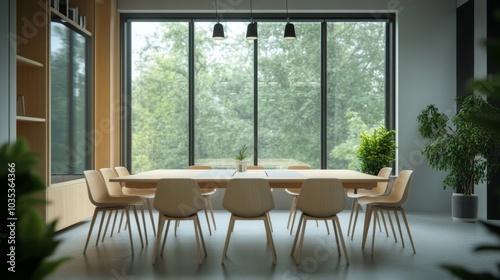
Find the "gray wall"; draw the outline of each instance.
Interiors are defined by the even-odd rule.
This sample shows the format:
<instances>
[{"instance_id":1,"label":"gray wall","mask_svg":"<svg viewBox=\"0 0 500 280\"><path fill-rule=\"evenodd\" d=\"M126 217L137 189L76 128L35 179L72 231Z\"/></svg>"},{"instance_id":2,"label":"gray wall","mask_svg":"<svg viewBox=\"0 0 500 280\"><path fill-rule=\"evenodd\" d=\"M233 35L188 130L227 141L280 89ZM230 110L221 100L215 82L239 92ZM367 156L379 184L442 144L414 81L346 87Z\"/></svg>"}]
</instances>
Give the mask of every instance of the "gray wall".
<instances>
[{"instance_id":1,"label":"gray wall","mask_svg":"<svg viewBox=\"0 0 500 280\"><path fill-rule=\"evenodd\" d=\"M15 105L15 50L10 43L10 35L15 33L15 0L0 1L0 35L3 39L0 42L0 145L6 142L10 142L14 141L16 136Z\"/></svg>"},{"instance_id":2,"label":"gray wall","mask_svg":"<svg viewBox=\"0 0 500 280\"><path fill-rule=\"evenodd\" d=\"M363 0L341 1L320 0L316 1L302 0L290 0L288 5L291 12L305 11L312 12L395 12L397 16L397 77L396 96L397 116L396 122L398 153L397 170L410 169L414 170L410 199L405 209L411 211L433 212L438 211L450 212L452 190L443 190L442 183L445 173L431 169L420 154L423 143L417 129L416 117L426 105L433 103L453 116L455 108L453 103L456 93L456 0L404 0L400 1L388 0ZM145 1L125 0L118 0L118 7L121 12L173 11L178 12L188 11L192 12L214 12L214 0L181 1L149 0ZM254 0L253 5L256 12L279 12L284 10L285 1ZM222 13L238 11L248 13L249 9L249 1L235 0L222 0L218 2L222 9ZM275 190L275 199L278 209L287 209L291 200L282 190ZM215 204L220 207L219 200L223 195L219 195Z\"/></svg>"}]
</instances>

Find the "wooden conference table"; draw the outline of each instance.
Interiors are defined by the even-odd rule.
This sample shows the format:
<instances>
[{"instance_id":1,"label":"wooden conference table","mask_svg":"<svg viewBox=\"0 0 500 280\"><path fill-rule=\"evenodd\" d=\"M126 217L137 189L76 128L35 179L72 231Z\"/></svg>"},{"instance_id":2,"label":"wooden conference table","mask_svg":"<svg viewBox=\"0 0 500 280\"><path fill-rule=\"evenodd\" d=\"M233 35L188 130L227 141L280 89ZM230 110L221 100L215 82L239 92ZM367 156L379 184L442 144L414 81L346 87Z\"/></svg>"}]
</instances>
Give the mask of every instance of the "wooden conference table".
<instances>
[{"instance_id":1,"label":"wooden conference table","mask_svg":"<svg viewBox=\"0 0 500 280\"><path fill-rule=\"evenodd\" d=\"M201 187L226 188L228 181L234 178L262 178L268 181L272 188L300 188L303 181L310 178L336 178L342 181L344 188L375 188L378 182L387 182L388 179L351 170L337 169L284 170L273 169L269 170L248 170L244 172L237 172L234 170L216 169L208 170L184 169L159 169L111 179L111 181L124 182L126 187L135 188L155 188L158 181L164 178L190 178L196 181Z\"/></svg>"}]
</instances>

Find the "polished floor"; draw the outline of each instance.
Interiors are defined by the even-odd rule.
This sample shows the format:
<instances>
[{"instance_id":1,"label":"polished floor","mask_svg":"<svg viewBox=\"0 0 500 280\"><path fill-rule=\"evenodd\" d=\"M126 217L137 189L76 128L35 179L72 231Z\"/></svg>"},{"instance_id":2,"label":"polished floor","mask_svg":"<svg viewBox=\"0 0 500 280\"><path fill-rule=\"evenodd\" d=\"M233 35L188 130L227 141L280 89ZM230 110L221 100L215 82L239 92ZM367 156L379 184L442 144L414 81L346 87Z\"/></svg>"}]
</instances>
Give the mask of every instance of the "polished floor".
<instances>
[{"instance_id":1,"label":"polished floor","mask_svg":"<svg viewBox=\"0 0 500 280\"><path fill-rule=\"evenodd\" d=\"M90 219L58 233L57 238L63 240L54 257L68 256L72 259L64 264L48 279L250 279L436 279L456 279L439 265L444 263L461 265L475 271L490 271L496 274L496 264L499 260L498 253L474 253L473 248L479 244L498 243L479 223L467 223L453 222L448 213L407 213L408 218L417 253L413 254L407 235L404 230L405 249L399 240L395 243L393 237L386 237L385 232L377 232L375 240L375 254L371 256L371 233L366 248L361 250L361 224L358 220L358 227L352 241L346 236L350 211L346 210L339 215L350 261L347 266L344 258L338 256L334 236L328 235L324 224L320 223L318 227L313 223L308 223L301 264L296 266L290 252L294 237L286 229L288 211L272 211L271 217L274 230L273 235L277 253L277 264L273 265L270 251L266 243L266 237L263 223L259 221L237 221L231 240L225 265L221 265L221 258L230 215L224 211L216 211L217 230L210 237L203 212L199 213L208 254L202 265L198 264L194 231L192 222L186 221L181 223L176 236L170 230L163 256L158 256L155 266L151 263L155 238L148 223L148 231L149 243L142 249L134 223L133 228L135 255L132 257L127 231L115 232L113 237L106 236L105 241L95 246L96 228L85 256L82 252L90 223Z\"/></svg>"}]
</instances>

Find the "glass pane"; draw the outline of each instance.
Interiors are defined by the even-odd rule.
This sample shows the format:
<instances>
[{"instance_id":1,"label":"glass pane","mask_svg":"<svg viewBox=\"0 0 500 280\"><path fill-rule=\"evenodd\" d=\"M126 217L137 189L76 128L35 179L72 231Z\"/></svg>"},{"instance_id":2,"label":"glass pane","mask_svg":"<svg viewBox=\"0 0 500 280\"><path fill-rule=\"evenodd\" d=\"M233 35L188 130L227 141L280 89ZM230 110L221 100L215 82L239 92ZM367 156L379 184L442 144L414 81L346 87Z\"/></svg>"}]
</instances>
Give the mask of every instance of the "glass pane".
<instances>
[{"instance_id":1,"label":"glass pane","mask_svg":"<svg viewBox=\"0 0 500 280\"><path fill-rule=\"evenodd\" d=\"M188 164L188 42L188 22L157 23L153 22L133 22L131 30L132 34L132 59L131 128L132 146L131 150L132 172L138 172L161 168L185 168Z\"/></svg>"},{"instance_id":2,"label":"glass pane","mask_svg":"<svg viewBox=\"0 0 500 280\"><path fill-rule=\"evenodd\" d=\"M385 124L385 66L386 38L384 22L337 22L328 24L327 53L327 126L328 168L346 168L353 169L357 168L358 162L356 155L356 148L360 141L359 136L361 132L371 130Z\"/></svg>"},{"instance_id":3,"label":"glass pane","mask_svg":"<svg viewBox=\"0 0 500 280\"><path fill-rule=\"evenodd\" d=\"M214 23L197 23L195 25L195 110L195 141L194 145L195 165L209 165L215 168L234 168L235 157L239 148L243 145L250 146L249 151L252 151L254 122L253 105L254 100L253 93L253 41L245 40L247 23L224 22L225 39L220 41L211 39ZM252 158L247 160L252 163Z\"/></svg>"},{"instance_id":4,"label":"glass pane","mask_svg":"<svg viewBox=\"0 0 500 280\"><path fill-rule=\"evenodd\" d=\"M51 22L51 52L50 57L51 65L51 163L52 183L56 183L82 177L83 171L90 168L90 147L88 123L91 108L89 103L90 95L88 84L89 77L87 66L86 37L57 22Z\"/></svg>"},{"instance_id":5,"label":"glass pane","mask_svg":"<svg viewBox=\"0 0 500 280\"><path fill-rule=\"evenodd\" d=\"M295 40L283 40L284 23L258 23L259 35L259 51L258 80L259 94L258 98L259 164L267 168L286 168L291 165L309 165L313 168L320 168L320 133L321 129L320 82L321 78L320 23L294 23L297 36Z\"/></svg>"}]
</instances>

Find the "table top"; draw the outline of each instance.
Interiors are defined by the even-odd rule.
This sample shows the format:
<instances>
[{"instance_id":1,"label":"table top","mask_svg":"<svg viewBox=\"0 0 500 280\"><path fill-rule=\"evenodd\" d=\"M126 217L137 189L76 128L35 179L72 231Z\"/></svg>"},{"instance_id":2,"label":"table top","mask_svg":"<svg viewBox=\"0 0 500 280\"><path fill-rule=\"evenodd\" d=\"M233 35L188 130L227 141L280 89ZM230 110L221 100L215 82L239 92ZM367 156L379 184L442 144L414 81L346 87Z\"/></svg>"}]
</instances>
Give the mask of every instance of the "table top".
<instances>
[{"instance_id":1,"label":"table top","mask_svg":"<svg viewBox=\"0 0 500 280\"><path fill-rule=\"evenodd\" d=\"M262 178L267 180L273 188L281 188L300 187L303 181L310 178L335 178L341 180L345 188L375 188L378 182L387 182L388 179L351 170L339 169L317 169L291 170L285 169L281 170L277 169L261 170L248 170L244 172L238 172L228 169L214 169L210 170L194 169L158 169L126 176L111 179L111 181L124 182L127 187L140 188L149 188L154 187L159 180L165 178L190 178L196 181L205 187L225 188L228 181L234 178Z\"/></svg>"}]
</instances>

